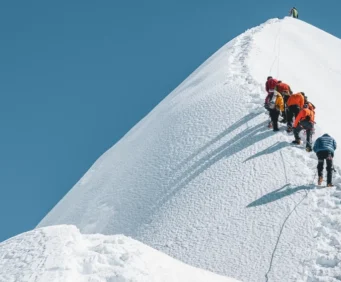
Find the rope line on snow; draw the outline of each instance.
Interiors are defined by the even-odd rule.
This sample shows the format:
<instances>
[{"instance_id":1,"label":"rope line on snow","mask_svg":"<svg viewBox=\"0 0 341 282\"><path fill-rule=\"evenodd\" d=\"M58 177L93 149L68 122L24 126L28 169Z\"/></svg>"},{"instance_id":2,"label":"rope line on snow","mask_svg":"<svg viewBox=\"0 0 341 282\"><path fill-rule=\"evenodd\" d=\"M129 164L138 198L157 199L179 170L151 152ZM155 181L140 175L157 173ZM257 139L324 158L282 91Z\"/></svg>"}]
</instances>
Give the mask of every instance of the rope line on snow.
<instances>
[{"instance_id":1,"label":"rope line on snow","mask_svg":"<svg viewBox=\"0 0 341 282\"><path fill-rule=\"evenodd\" d=\"M265 273L266 282L270 281L269 280L269 276L268 276L272 268L273 264L274 256L277 250L278 245L286 223L290 217L291 215L303 201L308 195L310 193L305 190L307 189L304 189L306 193L304 197L298 202L287 216L284 221L280 229L280 232L278 237L273 251L271 257L269 268L266 274Z\"/></svg>"},{"instance_id":2,"label":"rope line on snow","mask_svg":"<svg viewBox=\"0 0 341 282\"><path fill-rule=\"evenodd\" d=\"M278 47L277 62L277 73L276 77L279 77L279 72L280 60L281 44L281 35L280 37L281 33L282 26L281 22L279 23L280 25L278 33L278 39L279 37L278 43Z\"/></svg>"},{"instance_id":3,"label":"rope line on snow","mask_svg":"<svg viewBox=\"0 0 341 282\"><path fill-rule=\"evenodd\" d=\"M305 194L299 202L298 202L287 216L284 221L280 229L280 233L279 234L273 251L271 257L269 268L266 274L265 273L266 282L270 281L269 280L269 276L268 276L272 268L273 264L274 256L277 250L278 245L286 223L294 211L296 211L297 207L307 198L309 194L311 189L308 190L304 188ZM310 184L310 185L314 185L315 178L317 174L316 169L311 183ZM281 155L284 167L285 169L284 159L282 153L281 154ZM285 171L286 183L287 181L286 170L283 171Z\"/></svg>"},{"instance_id":4,"label":"rope line on snow","mask_svg":"<svg viewBox=\"0 0 341 282\"><path fill-rule=\"evenodd\" d=\"M276 63L277 61L277 78L279 74L279 69L280 51L280 36L282 27L281 20L279 23L279 28L276 35L273 51L276 54L274 59L271 65L269 70L269 74L271 74ZM277 47L278 45L278 49Z\"/></svg>"}]
</instances>

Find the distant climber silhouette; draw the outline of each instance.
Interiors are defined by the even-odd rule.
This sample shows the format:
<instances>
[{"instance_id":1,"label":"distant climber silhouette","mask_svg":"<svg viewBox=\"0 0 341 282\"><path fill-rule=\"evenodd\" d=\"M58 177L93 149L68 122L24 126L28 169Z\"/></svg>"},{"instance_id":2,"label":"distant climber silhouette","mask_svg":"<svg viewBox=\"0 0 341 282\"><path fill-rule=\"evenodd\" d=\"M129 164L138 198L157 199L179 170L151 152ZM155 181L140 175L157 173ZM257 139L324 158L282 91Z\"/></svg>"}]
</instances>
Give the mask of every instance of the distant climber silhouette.
<instances>
[{"instance_id":1,"label":"distant climber silhouette","mask_svg":"<svg viewBox=\"0 0 341 282\"><path fill-rule=\"evenodd\" d=\"M294 6L290 11L289 16L292 16L294 18L298 18L298 11Z\"/></svg>"}]
</instances>

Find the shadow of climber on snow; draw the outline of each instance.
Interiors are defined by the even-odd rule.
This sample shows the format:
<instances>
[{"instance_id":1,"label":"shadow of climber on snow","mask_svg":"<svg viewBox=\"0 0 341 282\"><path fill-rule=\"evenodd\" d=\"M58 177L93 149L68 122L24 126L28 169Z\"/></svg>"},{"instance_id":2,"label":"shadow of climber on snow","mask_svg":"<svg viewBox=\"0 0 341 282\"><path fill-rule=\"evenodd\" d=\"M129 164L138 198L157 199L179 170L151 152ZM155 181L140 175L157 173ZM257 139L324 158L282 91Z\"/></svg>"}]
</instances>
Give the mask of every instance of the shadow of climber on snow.
<instances>
[{"instance_id":1,"label":"shadow of climber on snow","mask_svg":"<svg viewBox=\"0 0 341 282\"><path fill-rule=\"evenodd\" d=\"M252 207L254 207L267 204L283 198L302 190L307 190L314 189L315 186L311 184L312 185L304 185L293 187L292 188L291 184L287 184L282 187L265 195L258 199L247 205L247 208Z\"/></svg>"}]
</instances>

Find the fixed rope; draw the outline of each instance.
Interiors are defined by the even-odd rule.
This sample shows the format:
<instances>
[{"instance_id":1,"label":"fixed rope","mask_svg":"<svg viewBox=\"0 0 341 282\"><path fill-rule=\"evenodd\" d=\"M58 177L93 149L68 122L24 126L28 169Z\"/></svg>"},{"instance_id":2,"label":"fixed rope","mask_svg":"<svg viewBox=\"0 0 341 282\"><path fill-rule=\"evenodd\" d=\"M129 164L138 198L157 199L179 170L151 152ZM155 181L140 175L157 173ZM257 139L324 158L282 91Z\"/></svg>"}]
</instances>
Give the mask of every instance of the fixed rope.
<instances>
[{"instance_id":1,"label":"fixed rope","mask_svg":"<svg viewBox=\"0 0 341 282\"><path fill-rule=\"evenodd\" d=\"M277 62L276 76L278 77L279 73L280 57L280 45L281 45L280 41L280 37L282 26L281 22L279 22L279 27L275 40L273 51L275 53L275 57L270 67L269 74L271 74Z\"/></svg>"},{"instance_id":2,"label":"fixed rope","mask_svg":"<svg viewBox=\"0 0 341 282\"><path fill-rule=\"evenodd\" d=\"M311 189L308 190L304 188L305 194L298 203L295 204L294 207L287 216L284 220L281 226L279 234L274 248L272 253L268 271L267 272L265 275L265 281L268 282L269 282L269 273L271 272L273 265L274 258L280 241L280 239L283 233L283 231L287 222L290 217L296 210L300 205L308 196L310 192ZM317 173L316 169L312 180L312 181L309 186L314 184L314 183ZM285 167L283 157L282 155L283 164Z\"/></svg>"}]
</instances>

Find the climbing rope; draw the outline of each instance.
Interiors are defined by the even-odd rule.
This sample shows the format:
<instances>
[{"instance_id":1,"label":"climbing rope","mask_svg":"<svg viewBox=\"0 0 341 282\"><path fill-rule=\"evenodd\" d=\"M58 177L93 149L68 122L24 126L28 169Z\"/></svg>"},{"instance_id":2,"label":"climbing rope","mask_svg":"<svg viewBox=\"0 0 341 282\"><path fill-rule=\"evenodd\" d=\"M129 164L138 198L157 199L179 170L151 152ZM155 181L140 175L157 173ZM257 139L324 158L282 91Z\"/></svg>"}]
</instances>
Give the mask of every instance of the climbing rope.
<instances>
[{"instance_id":1,"label":"climbing rope","mask_svg":"<svg viewBox=\"0 0 341 282\"><path fill-rule=\"evenodd\" d=\"M277 62L276 75L277 78L279 75L280 59L280 55L281 35L280 37L282 27L281 20L279 23L279 28L275 39L273 51L276 54L274 59L271 65L269 72L269 74L271 74Z\"/></svg>"},{"instance_id":2,"label":"climbing rope","mask_svg":"<svg viewBox=\"0 0 341 282\"><path fill-rule=\"evenodd\" d=\"M282 26L281 22L279 23L280 25L278 33L278 47L277 62L277 72L276 77L279 77L279 73L280 61L281 43L281 35L280 37L281 33Z\"/></svg>"}]
</instances>

